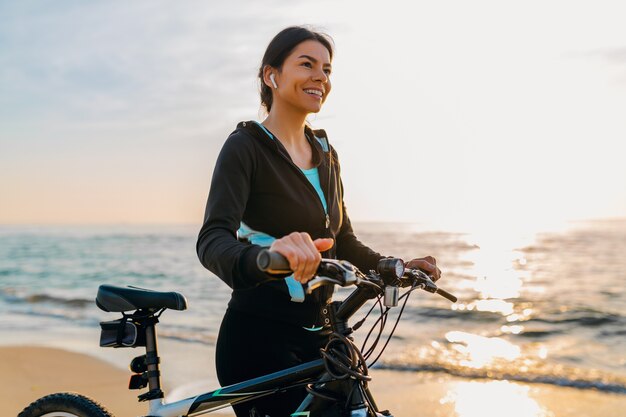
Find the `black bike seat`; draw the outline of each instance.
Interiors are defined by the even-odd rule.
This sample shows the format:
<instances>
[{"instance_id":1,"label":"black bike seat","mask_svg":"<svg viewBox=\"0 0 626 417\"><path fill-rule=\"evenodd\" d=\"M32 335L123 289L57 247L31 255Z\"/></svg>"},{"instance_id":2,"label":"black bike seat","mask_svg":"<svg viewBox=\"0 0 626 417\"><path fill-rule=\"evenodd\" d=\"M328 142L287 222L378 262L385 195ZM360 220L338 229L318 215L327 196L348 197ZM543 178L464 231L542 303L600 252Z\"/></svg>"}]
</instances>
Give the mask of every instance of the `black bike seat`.
<instances>
[{"instance_id":1,"label":"black bike seat","mask_svg":"<svg viewBox=\"0 0 626 417\"><path fill-rule=\"evenodd\" d=\"M182 294L175 292L160 292L134 287L120 287L104 284L99 287L96 299L96 303L99 308L108 312L123 312L141 309L148 309L157 310L163 308L167 308L181 311L187 309L187 303L185 298Z\"/></svg>"}]
</instances>

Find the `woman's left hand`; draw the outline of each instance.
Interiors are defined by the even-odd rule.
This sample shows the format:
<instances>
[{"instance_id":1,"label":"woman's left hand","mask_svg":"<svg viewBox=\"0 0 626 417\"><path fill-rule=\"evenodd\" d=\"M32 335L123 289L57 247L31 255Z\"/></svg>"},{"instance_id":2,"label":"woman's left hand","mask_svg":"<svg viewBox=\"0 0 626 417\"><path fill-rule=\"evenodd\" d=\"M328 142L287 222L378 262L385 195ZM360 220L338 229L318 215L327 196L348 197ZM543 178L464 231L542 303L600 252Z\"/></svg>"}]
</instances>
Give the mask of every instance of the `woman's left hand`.
<instances>
[{"instance_id":1,"label":"woman's left hand","mask_svg":"<svg viewBox=\"0 0 626 417\"><path fill-rule=\"evenodd\" d=\"M441 270L437 267L435 258L431 256L427 256L422 258L416 258L406 263L405 267L413 269L419 269L427 273L432 277L433 281L436 281L441 278Z\"/></svg>"}]
</instances>

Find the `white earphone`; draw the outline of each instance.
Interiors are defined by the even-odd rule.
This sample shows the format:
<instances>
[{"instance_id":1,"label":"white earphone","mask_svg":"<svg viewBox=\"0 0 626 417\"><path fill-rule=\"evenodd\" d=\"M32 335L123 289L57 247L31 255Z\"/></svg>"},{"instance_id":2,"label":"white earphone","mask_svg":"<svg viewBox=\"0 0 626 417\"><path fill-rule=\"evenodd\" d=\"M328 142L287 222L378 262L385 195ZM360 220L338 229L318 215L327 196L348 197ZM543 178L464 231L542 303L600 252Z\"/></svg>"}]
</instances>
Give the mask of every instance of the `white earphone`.
<instances>
[{"instance_id":1,"label":"white earphone","mask_svg":"<svg viewBox=\"0 0 626 417\"><path fill-rule=\"evenodd\" d=\"M269 77L274 87L275 88L277 89L278 87L275 80L275 74L270 74L270 76Z\"/></svg>"}]
</instances>

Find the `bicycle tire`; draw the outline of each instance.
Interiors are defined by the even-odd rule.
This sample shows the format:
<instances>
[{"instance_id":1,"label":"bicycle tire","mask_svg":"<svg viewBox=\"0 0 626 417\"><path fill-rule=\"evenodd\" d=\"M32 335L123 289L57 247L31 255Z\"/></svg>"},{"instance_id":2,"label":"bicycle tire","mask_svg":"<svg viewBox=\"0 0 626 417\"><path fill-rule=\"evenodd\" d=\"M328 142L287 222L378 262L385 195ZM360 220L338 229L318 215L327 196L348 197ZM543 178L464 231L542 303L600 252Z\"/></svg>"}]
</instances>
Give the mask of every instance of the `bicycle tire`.
<instances>
[{"instance_id":1,"label":"bicycle tire","mask_svg":"<svg viewBox=\"0 0 626 417\"><path fill-rule=\"evenodd\" d=\"M113 415L97 402L85 396L75 393L58 393L45 396L33 402L20 413L17 417L113 417Z\"/></svg>"}]
</instances>

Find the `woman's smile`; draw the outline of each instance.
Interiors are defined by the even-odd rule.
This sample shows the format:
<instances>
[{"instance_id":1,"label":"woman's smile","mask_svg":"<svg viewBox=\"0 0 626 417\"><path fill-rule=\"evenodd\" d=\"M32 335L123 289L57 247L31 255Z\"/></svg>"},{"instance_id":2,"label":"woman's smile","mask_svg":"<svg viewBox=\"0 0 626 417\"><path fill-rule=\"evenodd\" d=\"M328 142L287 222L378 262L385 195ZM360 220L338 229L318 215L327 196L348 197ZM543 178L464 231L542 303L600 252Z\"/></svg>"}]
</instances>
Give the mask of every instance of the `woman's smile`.
<instances>
[{"instance_id":1,"label":"woman's smile","mask_svg":"<svg viewBox=\"0 0 626 417\"><path fill-rule=\"evenodd\" d=\"M323 94L324 94L322 90L314 89L305 89L304 92L308 95L317 100L322 100Z\"/></svg>"}]
</instances>

